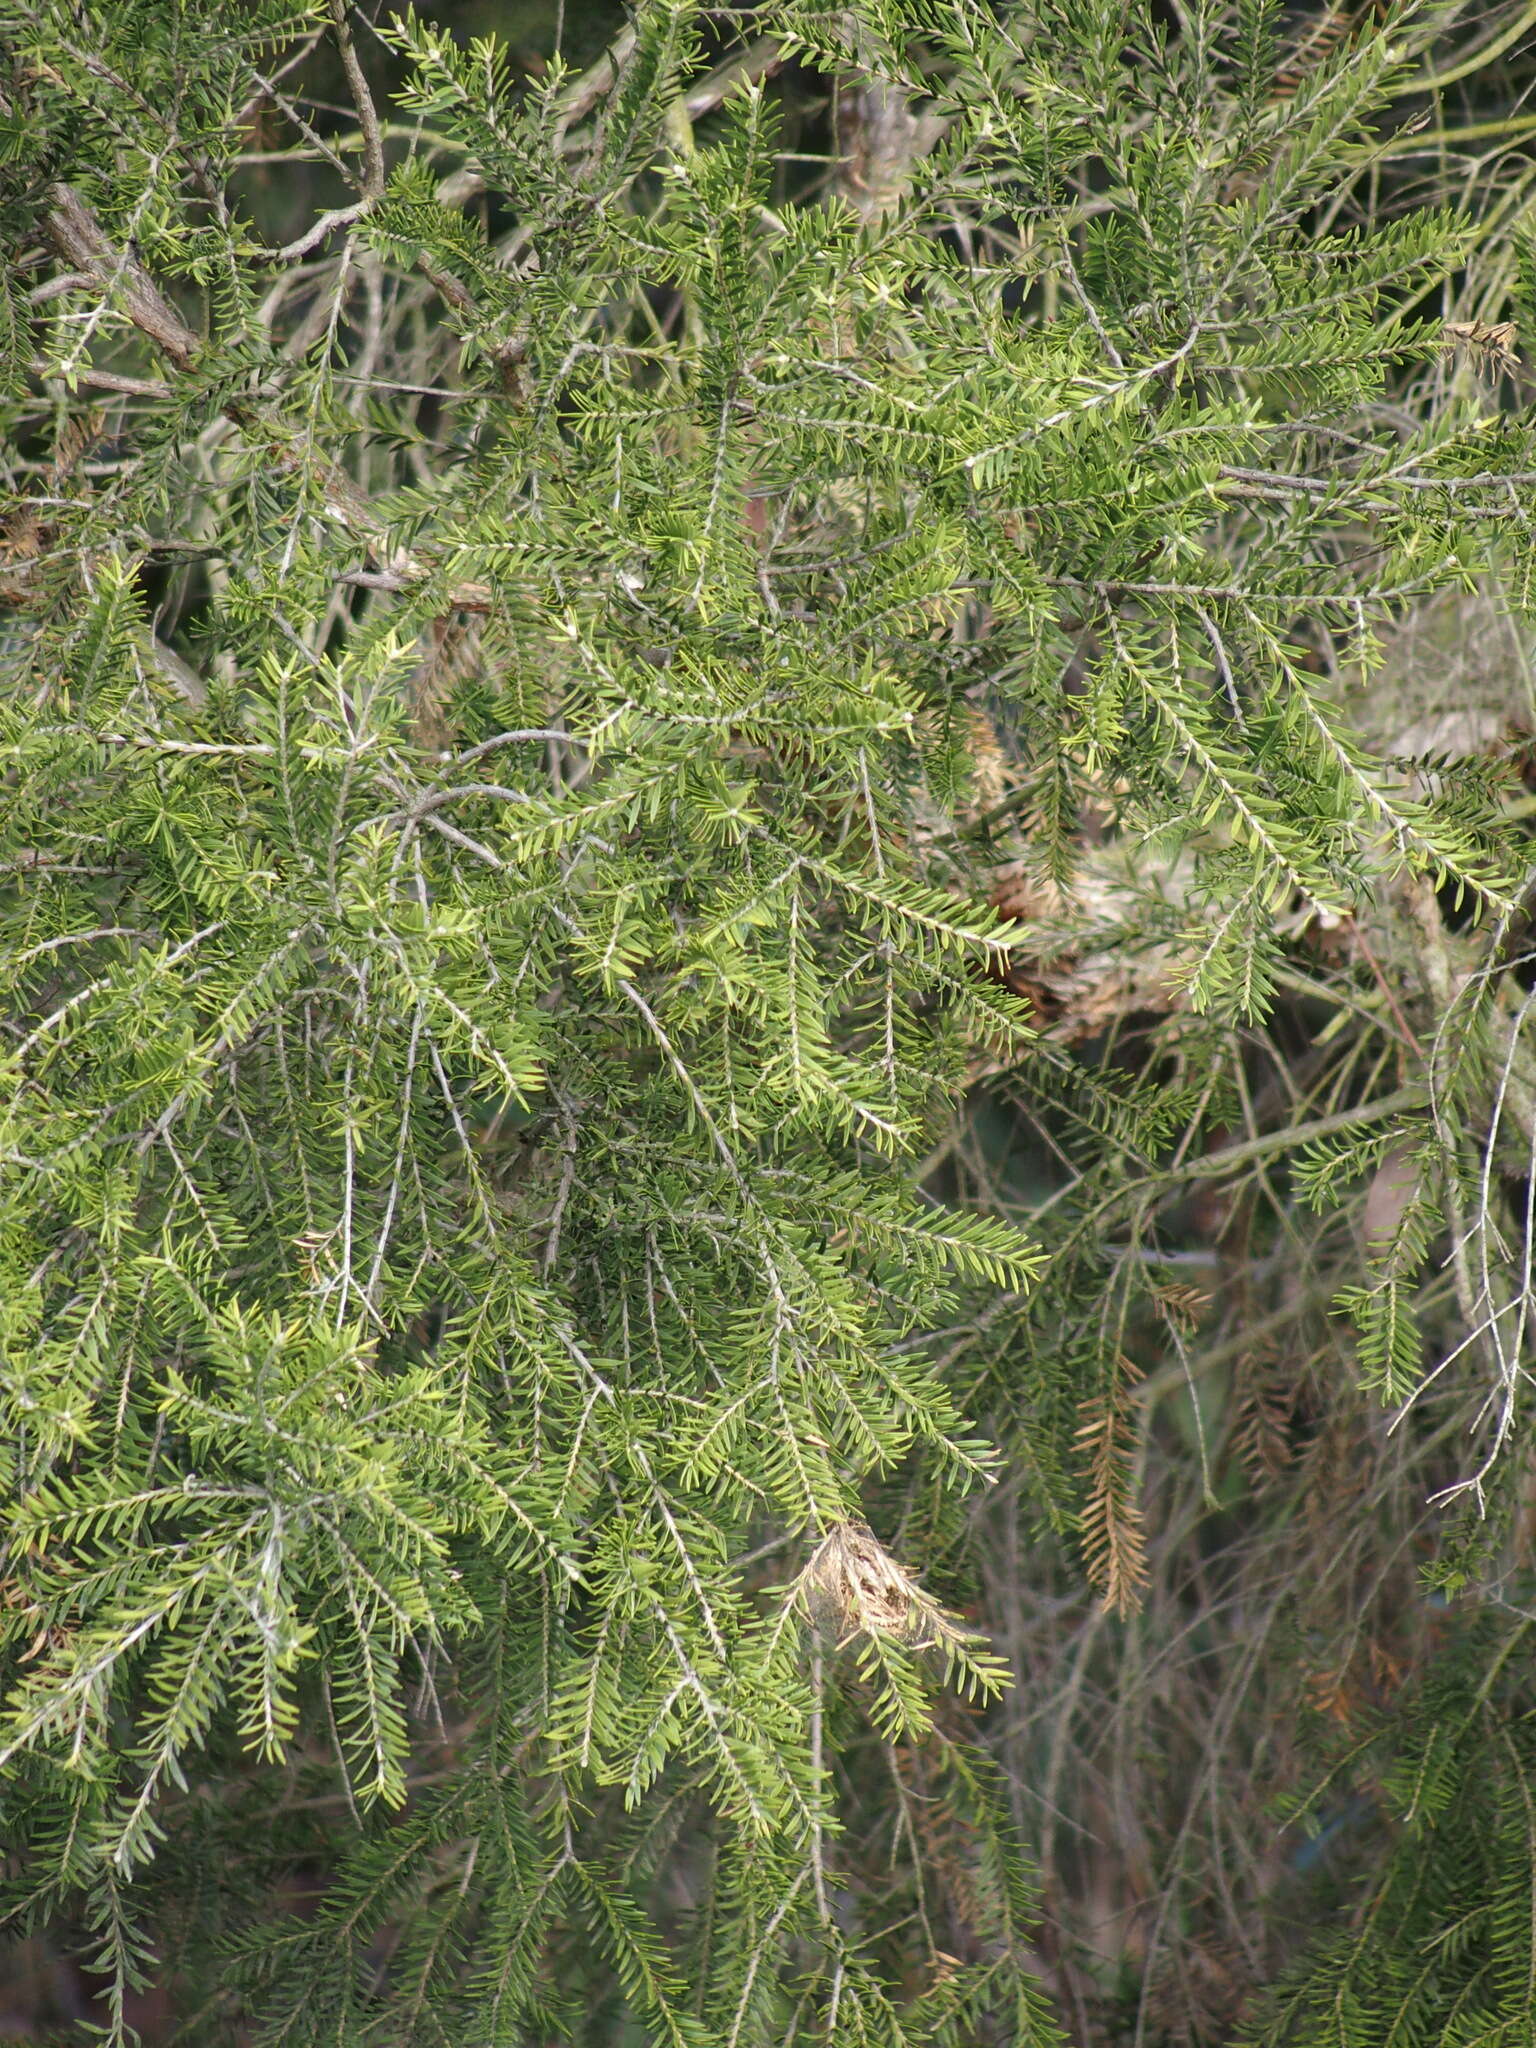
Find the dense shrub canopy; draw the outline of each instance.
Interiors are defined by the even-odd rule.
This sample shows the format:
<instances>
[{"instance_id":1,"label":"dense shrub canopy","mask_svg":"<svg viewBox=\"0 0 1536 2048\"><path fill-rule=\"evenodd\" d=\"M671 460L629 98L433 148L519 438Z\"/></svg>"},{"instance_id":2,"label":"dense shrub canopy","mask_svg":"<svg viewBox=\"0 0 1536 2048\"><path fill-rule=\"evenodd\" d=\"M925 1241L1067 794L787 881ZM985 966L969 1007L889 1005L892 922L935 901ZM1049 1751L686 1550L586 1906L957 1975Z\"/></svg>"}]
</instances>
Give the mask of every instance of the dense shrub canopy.
<instances>
[{"instance_id":1,"label":"dense shrub canopy","mask_svg":"<svg viewBox=\"0 0 1536 2048\"><path fill-rule=\"evenodd\" d=\"M56 2023L255 2043L967 2043L1528 2041L1535 2018L1523 1460L1533 1195L1524 630L1533 472L1518 356L1530 166L1507 104L1456 106L1521 29L1422 9L1294 24L1265 6L882 0L721 10L679 0L480 42L429 15L259 0L0 0L8 503L2 542L0 1393L6 1413L0 1601L8 1897L20 1969L83 1965ZM1336 1936L1309 1947L1294 1927L1337 1894Z\"/></svg>"}]
</instances>

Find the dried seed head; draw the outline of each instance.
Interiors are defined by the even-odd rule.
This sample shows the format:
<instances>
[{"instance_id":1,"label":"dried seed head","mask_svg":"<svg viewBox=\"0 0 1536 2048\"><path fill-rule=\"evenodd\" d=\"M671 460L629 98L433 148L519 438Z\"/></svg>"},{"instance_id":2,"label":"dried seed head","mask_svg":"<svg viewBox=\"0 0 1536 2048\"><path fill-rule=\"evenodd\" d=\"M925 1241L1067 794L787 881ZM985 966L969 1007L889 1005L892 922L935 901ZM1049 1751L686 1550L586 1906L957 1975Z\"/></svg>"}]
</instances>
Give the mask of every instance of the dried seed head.
<instances>
[{"instance_id":1,"label":"dried seed head","mask_svg":"<svg viewBox=\"0 0 1536 2048\"><path fill-rule=\"evenodd\" d=\"M1480 357L1491 367L1498 370L1519 367L1520 360L1514 349L1518 338L1514 322L1487 323L1477 320L1463 322L1446 322L1442 328L1447 345L1461 346Z\"/></svg>"},{"instance_id":2,"label":"dried seed head","mask_svg":"<svg viewBox=\"0 0 1536 2048\"><path fill-rule=\"evenodd\" d=\"M961 1639L966 1635L888 1552L864 1523L846 1522L833 1526L794 1581L794 1595L817 1628L845 1643L862 1633L892 1636L908 1647L919 1648Z\"/></svg>"}]
</instances>

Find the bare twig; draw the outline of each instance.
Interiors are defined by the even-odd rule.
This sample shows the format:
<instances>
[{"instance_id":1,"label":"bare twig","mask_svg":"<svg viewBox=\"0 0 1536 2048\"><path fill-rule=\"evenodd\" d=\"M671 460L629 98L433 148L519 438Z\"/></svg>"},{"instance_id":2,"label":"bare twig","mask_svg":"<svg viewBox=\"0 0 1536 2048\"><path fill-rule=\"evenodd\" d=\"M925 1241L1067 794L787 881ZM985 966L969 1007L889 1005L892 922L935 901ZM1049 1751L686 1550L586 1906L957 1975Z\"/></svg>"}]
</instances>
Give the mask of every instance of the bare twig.
<instances>
[{"instance_id":1,"label":"bare twig","mask_svg":"<svg viewBox=\"0 0 1536 2048\"><path fill-rule=\"evenodd\" d=\"M108 299L120 293L127 317L182 369L189 368L201 346L200 337L180 318L132 255L117 250L71 186L62 181L51 188L47 227L56 245L74 267L92 279Z\"/></svg>"},{"instance_id":2,"label":"bare twig","mask_svg":"<svg viewBox=\"0 0 1536 2048\"><path fill-rule=\"evenodd\" d=\"M378 200L385 188L385 159L382 132L371 92L357 55L349 21L347 0L331 0L331 13L335 27L337 44L362 133L364 149L364 173L361 196L368 201Z\"/></svg>"}]
</instances>

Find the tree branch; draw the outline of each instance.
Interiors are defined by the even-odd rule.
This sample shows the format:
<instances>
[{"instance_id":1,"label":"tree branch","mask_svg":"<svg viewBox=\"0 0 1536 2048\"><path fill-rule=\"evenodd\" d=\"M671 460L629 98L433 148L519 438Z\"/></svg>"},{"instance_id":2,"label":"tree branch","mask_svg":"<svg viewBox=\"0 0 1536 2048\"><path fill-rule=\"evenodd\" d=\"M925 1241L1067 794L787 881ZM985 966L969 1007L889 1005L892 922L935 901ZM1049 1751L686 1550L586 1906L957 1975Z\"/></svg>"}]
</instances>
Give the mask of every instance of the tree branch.
<instances>
[{"instance_id":1,"label":"tree branch","mask_svg":"<svg viewBox=\"0 0 1536 2048\"><path fill-rule=\"evenodd\" d=\"M124 309L131 321L183 370L189 367L202 345L200 337L189 328L158 290L140 264L127 252L118 252L73 188L62 181L51 188L47 228L58 249L76 269L93 280L108 299L120 292Z\"/></svg>"}]
</instances>

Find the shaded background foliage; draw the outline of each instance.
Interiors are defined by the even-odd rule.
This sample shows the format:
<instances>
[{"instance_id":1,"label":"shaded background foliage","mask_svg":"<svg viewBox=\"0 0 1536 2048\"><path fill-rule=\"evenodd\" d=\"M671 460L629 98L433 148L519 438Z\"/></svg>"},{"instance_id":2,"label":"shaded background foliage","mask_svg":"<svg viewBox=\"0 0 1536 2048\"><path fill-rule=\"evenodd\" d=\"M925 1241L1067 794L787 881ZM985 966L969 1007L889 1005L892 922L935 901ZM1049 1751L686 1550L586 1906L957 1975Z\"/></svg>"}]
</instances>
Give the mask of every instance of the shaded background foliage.
<instances>
[{"instance_id":1,"label":"shaded background foliage","mask_svg":"<svg viewBox=\"0 0 1536 2048\"><path fill-rule=\"evenodd\" d=\"M1377 387L1361 393L1358 330L1247 369L1256 413L1295 425L1296 462L1229 460L1218 545L1237 585L1296 565L1295 604L1186 619L1312 886L1283 892L1232 954L1205 963L1190 934L1217 929L1248 884L1181 833L1165 729L1126 740L1128 676L1170 687L1132 601L1057 607L1022 646L992 588L944 609L925 578L949 539L937 523L902 557L903 461L881 468L871 409L870 506L827 443L829 482L795 526L769 534L771 492L749 503L811 616L865 606L861 631L911 686L946 708L893 797L887 828L920 880L955 900L991 896L1008 935L976 995L1038 1035L1001 1049L978 1025L911 1053L958 1084L959 1110L907 1105L921 1128L917 1182L970 1214L1026 1226L1050 1256L1032 1289L990 1284L984 1272L944 1295L930 1273L905 1297L893 1356L932 1356L954 1415L986 1429L1004 1455L996 1484L952 1491L941 1456L870 1462L859 1504L892 1556L920 1561L925 1582L1007 1662L1012 1689L983 1711L948 1701L926 1734L874 1722L836 1694L817 1722L847 1819L841 1907L918 2016L999 1955L999 1897L1068 2037L1086 2043L1529 2039L1529 1480L1517 1424L1529 1302L1535 1076L1524 840L1535 803L1526 597L1528 505L1518 330L1529 321L1527 29L1521 10L1411 19L1371 115L1379 146L1349 153L1299 214L1299 243L1406 222L1370 317L1393 329ZM275 600L264 536L289 515L276 477L352 524L352 579L295 615L291 635L312 657L355 648L403 746L445 757L495 732L538 622L500 616L486 534L465 521L424 576L400 562L427 532L443 473L481 461L487 390L526 404L550 366L529 358L504 277L522 225L496 181L462 199L496 265L471 244L414 270L407 190L363 249L311 246L267 320L290 370L277 420L238 348L205 377L209 502L238 509L252 560L235 568L178 505L133 534L120 611L92 625L104 676L137 653L165 691L207 689L215 745L246 745L239 690ZM1127 182L1166 228L1179 192L1147 168L1157 93L1211 92L1224 139L1192 217L1242 205L1271 165L1230 145L1232 76L1197 60L1252 22L1174 8L1104 27L1101 15L1045 12L1089 121L1098 58L1098 138L1076 158L1059 139L990 187L959 167L925 187L921 232L945 260L1007 271L1006 317L1028 336L1059 331L1051 376L1090 375L1098 346L1148 362L1189 250L1115 232ZM285 1761L252 1767L227 1729L193 1781L218 1785L223 1891L175 1821L142 1878L159 1959L120 1936L121 2008L149 2037L236 2038L244 2006L201 2008L210 1962L277 1905L299 1942L370 1883L366 1857L339 1864L335 1843L359 1822L334 1752L357 1747L308 1702ZM41 191L68 163L37 160L35 129L8 128L7 223L18 252L7 561L19 583L90 554L176 430L160 424L174 380L143 323L119 322L74 394L30 323L61 301L75 318L100 292L54 293L70 252L38 231ZM327 147L359 153L346 65L323 21L293 79L245 109L228 183L187 173L188 214L106 221L168 308L249 320L250 287L219 267L221 191L246 209L267 246L301 241L324 209L353 202ZM945 145L942 64L912 105L883 83L876 47L758 65L782 127L755 205L808 206L821 198L879 231ZM1443 855L1333 888L1359 850L1313 857L1319 779L1286 789L1301 743L1255 680L1273 663L1312 681L1373 756L1400 764L1390 796ZM467 1090L487 1182L559 1281L561 1248L620 1237L635 1219L582 1154L578 1090L535 1112ZM10 1951L5 2023L23 2039L110 2017L113 1928L68 1903ZM428 1656L398 1714L411 1730L408 1821L426 1852L418 1904L464 1878L453 1816L432 1801L485 1724L494 1682L456 1692ZM127 62L133 10L0 14L24 54L49 35L77 62L39 88L80 161L125 116L89 58ZM391 1299L400 1463L388 1481L425 1501L453 1479L417 1460L445 1343L466 1314L420 1273ZM506 41L509 97L537 88L558 24L578 73L624 26L618 9L420 11L463 43L485 31ZM1375 23L1340 11L1292 14L1246 88L1262 115L1318 92ZM549 2038L619 2039L646 2004L615 1968L605 1991L589 1981L580 1922L551 1934ZM195 901L260 806L180 819L143 798L158 883ZM1125 520L1124 473L1112 460L1075 503L993 502L1057 566ZM612 1834L671 1935L710 1894L709 1847ZM610 332L690 346L717 315L689 285L600 281L624 309ZM350 1962L375 1985L453 1973L412 1934L407 1896L377 1900ZM1414 571L1361 623L1305 601L1320 561L1339 573L1397 550ZM594 581L688 582L690 536L661 504L644 565L590 540ZM734 1579L748 1597L787 1583L806 1546L746 1516ZM695 80L752 48L752 10L703 11ZM407 83L400 47L362 33L355 46L381 107ZM157 1389L160 1412L193 1446L206 1384ZM254 2010L309 2038L243 1953L234 1974ZM1018 1874L1000 1876L1005 1814L1040 1873L1037 1920ZM1188 478L1172 464L1149 484L1150 518L1179 523ZM10 645L22 678L45 671L22 588ZM612 1325L595 1263L571 1284L587 1328ZM648 217L664 178L648 152L622 205ZM365 1428L315 1440L328 1459L383 1456ZM101 759L82 737L49 764L88 785ZM370 2019L376 2039L429 2039L421 2012ZM209 1314L206 1357L231 1360L250 1336ZM23 1680L39 1631L20 1591L13 1651ZM1011 2038L999 2015L951 2016L957 2039ZM624 1043L610 1013L581 1054L592 1070ZM18 890L15 947L53 944ZM900 352L876 309L851 351ZM355 917L384 899L383 862L356 880ZM1429 205L1465 211L1456 235L1413 225ZM77 697L99 684L79 646L65 650ZM847 20L799 11L806 34L833 43ZM1019 194L1066 159L1049 209ZM832 800L813 769L795 796L820 817ZM153 1300L166 1351L187 1303ZM677 155L717 139L717 98ZM127 981L123 1008L157 1001L152 980ZM835 1227L840 1202L819 1180L814 1212ZM451 1241L463 1226L450 1199L433 1211Z\"/></svg>"}]
</instances>

